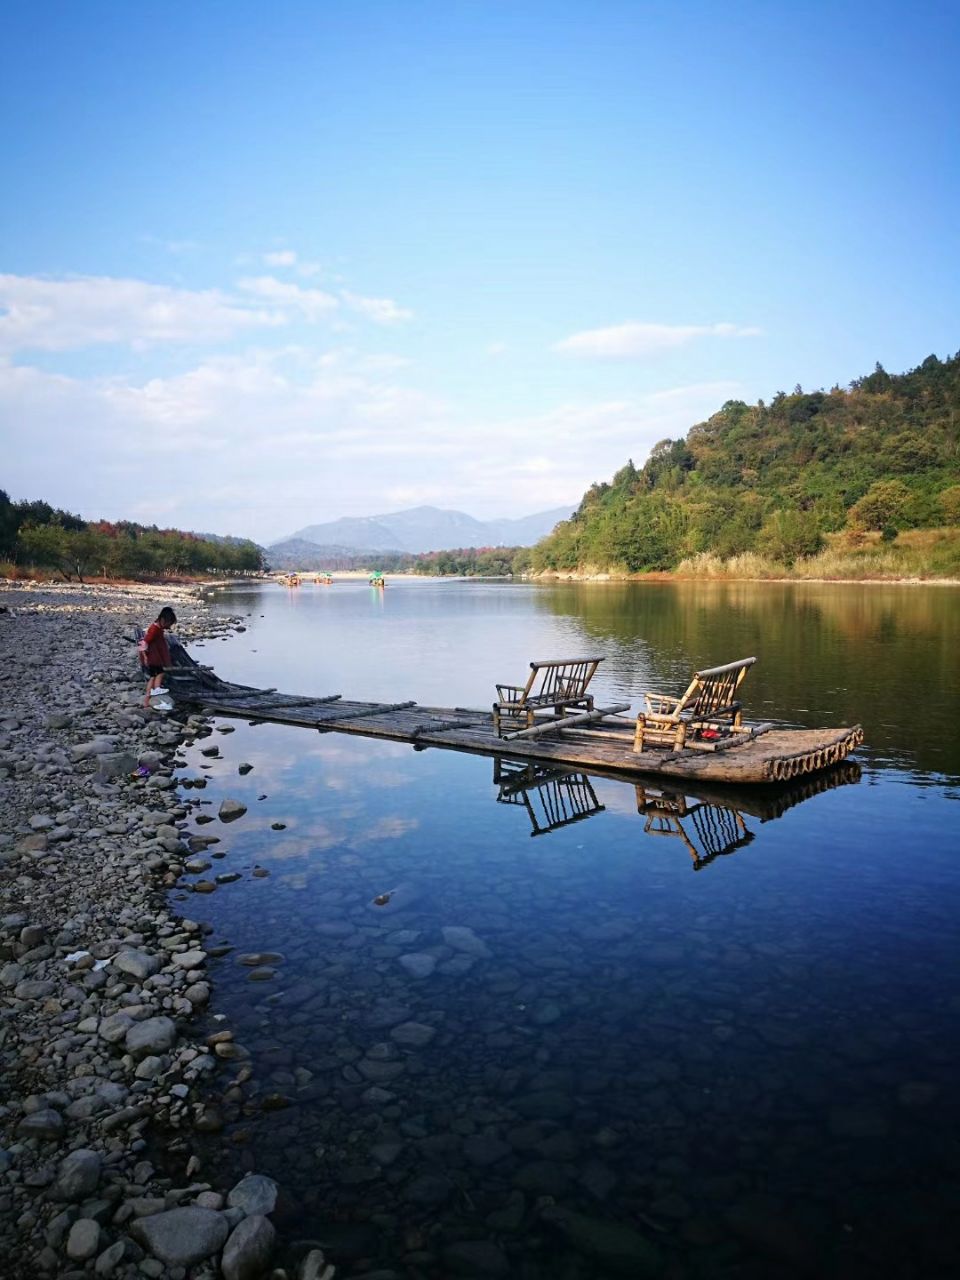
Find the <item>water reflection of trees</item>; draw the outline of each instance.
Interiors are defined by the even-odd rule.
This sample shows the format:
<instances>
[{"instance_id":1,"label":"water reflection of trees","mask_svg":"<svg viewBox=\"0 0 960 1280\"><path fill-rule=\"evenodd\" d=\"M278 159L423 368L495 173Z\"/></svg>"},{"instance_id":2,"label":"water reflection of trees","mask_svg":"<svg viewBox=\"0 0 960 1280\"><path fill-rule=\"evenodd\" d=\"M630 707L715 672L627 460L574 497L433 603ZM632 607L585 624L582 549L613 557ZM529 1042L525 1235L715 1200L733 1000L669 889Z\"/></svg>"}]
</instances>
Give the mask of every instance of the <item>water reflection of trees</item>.
<instances>
[{"instance_id":1,"label":"water reflection of trees","mask_svg":"<svg viewBox=\"0 0 960 1280\"><path fill-rule=\"evenodd\" d=\"M863 723L868 749L922 771L960 776L960 739L955 730L960 669L960 594L955 589L853 584L693 582L644 584L562 584L543 590L542 607L579 623L584 646L607 654L600 683L613 693L637 699L644 689L683 686L692 670L746 655L759 656L743 700L751 718L777 720L806 727ZM911 704L925 707L923 716L898 715L895 704L908 679Z\"/></svg>"},{"instance_id":2,"label":"water reflection of trees","mask_svg":"<svg viewBox=\"0 0 960 1280\"><path fill-rule=\"evenodd\" d=\"M692 857L695 871L701 869L718 857L730 854L754 841L755 833L746 825L749 816L762 823L778 819L789 809L834 788L859 782L862 770L855 762L847 762L787 785L751 789L727 787L699 788L697 793L658 782L633 783L622 779L605 779L606 784L634 788L637 811L644 819L644 834L677 838ZM604 811L589 774L559 766L494 757L493 783L498 787L497 802L525 809L533 836L551 833Z\"/></svg>"}]
</instances>

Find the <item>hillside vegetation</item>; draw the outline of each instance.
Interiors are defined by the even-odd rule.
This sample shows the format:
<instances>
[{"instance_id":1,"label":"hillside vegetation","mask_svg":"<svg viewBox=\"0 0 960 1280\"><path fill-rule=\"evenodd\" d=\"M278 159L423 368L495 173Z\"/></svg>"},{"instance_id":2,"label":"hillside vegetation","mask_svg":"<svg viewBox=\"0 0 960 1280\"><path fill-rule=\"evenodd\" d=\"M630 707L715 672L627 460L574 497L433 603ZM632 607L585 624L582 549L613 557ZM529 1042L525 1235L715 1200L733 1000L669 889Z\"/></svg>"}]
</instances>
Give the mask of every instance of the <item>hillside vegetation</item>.
<instances>
[{"instance_id":1,"label":"hillside vegetation","mask_svg":"<svg viewBox=\"0 0 960 1280\"><path fill-rule=\"evenodd\" d=\"M575 514L532 550L533 571L683 572L761 577L786 568L798 574L818 568L826 575L884 576L899 573L955 574L960 568L960 365L960 354L943 361L932 355L908 374L890 375L881 367L844 390L778 393L769 404L728 401L712 418L691 428L685 439L660 441L641 469L628 460L609 483L591 485ZM899 536L909 530L941 530L924 538Z\"/></svg>"}]
</instances>

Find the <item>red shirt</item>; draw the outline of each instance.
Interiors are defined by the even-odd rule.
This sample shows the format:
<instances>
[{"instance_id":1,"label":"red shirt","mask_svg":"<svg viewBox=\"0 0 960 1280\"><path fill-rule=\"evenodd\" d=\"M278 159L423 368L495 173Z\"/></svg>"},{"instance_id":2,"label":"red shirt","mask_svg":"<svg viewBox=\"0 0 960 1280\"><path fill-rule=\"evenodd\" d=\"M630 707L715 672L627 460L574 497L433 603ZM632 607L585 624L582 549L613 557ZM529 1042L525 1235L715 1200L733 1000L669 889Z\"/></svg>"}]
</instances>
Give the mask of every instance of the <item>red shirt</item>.
<instances>
[{"instance_id":1,"label":"red shirt","mask_svg":"<svg viewBox=\"0 0 960 1280\"><path fill-rule=\"evenodd\" d=\"M148 628L144 638L146 646L145 659L145 665L166 667L171 665L171 656L164 629L159 622L154 621Z\"/></svg>"}]
</instances>

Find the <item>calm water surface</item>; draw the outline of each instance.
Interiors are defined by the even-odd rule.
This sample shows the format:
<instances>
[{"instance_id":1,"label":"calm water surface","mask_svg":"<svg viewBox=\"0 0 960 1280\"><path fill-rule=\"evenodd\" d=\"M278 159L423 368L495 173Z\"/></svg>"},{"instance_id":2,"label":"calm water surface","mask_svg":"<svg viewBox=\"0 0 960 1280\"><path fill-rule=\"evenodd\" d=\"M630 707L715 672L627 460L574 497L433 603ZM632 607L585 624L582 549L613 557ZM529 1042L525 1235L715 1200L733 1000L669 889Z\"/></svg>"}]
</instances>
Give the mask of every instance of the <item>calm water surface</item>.
<instances>
[{"instance_id":1,"label":"calm water surface","mask_svg":"<svg viewBox=\"0 0 960 1280\"><path fill-rule=\"evenodd\" d=\"M946 1277L960 1270L957 1065L960 889L960 592L950 588L748 585L595 586L393 581L383 593L357 582L286 590L272 585L221 596L216 609L243 616L246 632L196 650L226 678L306 694L487 707L496 681L521 681L531 658L602 655L599 699L638 701L646 688L680 693L693 669L758 654L743 691L748 716L806 726L863 723L867 740L855 764L793 791L683 794L578 774L526 771L485 758L228 719L185 754L184 777L205 779L191 829L217 837L210 870L185 878L179 909L214 926L216 1003L254 1070L241 1103L227 1085L246 1059L227 1065L220 1108L239 1165L277 1176L287 1193L279 1221L287 1241L321 1241L342 1276L676 1277ZM206 898L188 896L190 882L229 871L242 876ZM229 795L249 806L237 823L201 822Z\"/></svg>"}]
</instances>

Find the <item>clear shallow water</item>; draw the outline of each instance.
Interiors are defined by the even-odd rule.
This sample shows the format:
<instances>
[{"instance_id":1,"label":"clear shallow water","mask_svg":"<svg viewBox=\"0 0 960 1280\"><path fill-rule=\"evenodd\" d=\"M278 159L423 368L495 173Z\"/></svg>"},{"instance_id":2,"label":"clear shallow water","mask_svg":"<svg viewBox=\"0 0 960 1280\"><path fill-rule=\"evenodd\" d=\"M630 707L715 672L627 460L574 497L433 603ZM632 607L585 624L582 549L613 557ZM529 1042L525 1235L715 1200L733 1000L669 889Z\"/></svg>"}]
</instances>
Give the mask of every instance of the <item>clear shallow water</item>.
<instances>
[{"instance_id":1,"label":"clear shallow water","mask_svg":"<svg viewBox=\"0 0 960 1280\"><path fill-rule=\"evenodd\" d=\"M489 705L494 680L518 680L531 657L604 654L599 695L637 701L644 688L678 689L694 667L759 654L743 692L750 715L803 725L863 722L868 740L856 766L830 777L822 793L672 795L585 775L523 777L484 758L235 720L188 752L187 777L205 777L201 815L232 795L249 806L239 822L197 824L198 834L220 836L210 872L240 872L241 880L179 904L234 949L214 963L217 1008L251 1056L253 1092L243 1107L221 1104L240 1162L277 1176L289 1192L281 1221L287 1238L321 1239L345 1276L389 1264L405 1277L471 1274L578 1278L651 1274L655 1247L665 1276L944 1276L956 1270L959 1191L955 1080L960 872L957 815L960 594L948 589L753 586L595 587L397 581L380 594L359 583L229 594L219 608L248 615L246 632L196 652L228 678L305 693L450 705ZM238 955L272 951L274 976L256 982ZM201 756L215 742L222 759Z\"/></svg>"}]
</instances>

